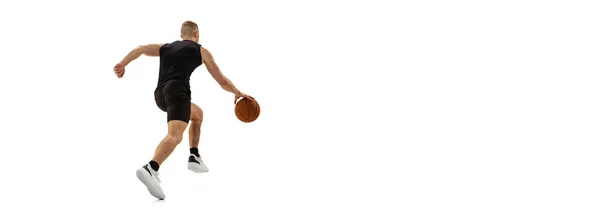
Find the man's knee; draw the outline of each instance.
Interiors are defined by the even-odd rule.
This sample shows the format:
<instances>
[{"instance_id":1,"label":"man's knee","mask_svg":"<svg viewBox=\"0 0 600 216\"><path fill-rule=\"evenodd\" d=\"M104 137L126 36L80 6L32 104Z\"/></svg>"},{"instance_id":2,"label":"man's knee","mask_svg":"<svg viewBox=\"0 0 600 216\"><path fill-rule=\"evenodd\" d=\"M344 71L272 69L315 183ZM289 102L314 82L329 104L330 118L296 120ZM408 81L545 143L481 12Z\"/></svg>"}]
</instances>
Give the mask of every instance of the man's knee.
<instances>
[{"instance_id":1,"label":"man's knee","mask_svg":"<svg viewBox=\"0 0 600 216\"><path fill-rule=\"evenodd\" d=\"M183 134L187 126L187 123L181 120L173 120L168 122L168 134L166 138L169 142L175 143L178 144L182 141L183 137Z\"/></svg>"},{"instance_id":2,"label":"man's knee","mask_svg":"<svg viewBox=\"0 0 600 216\"><path fill-rule=\"evenodd\" d=\"M169 140L167 141L176 145L180 143L181 143L181 142L183 138L183 136L179 134L171 134L167 135L166 139Z\"/></svg>"},{"instance_id":3,"label":"man's knee","mask_svg":"<svg viewBox=\"0 0 600 216\"><path fill-rule=\"evenodd\" d=\"M201 123L203 119L203 112L201 108L197 105L192 103L191 107L191 111L190 120Z\"/></svg>"}]
</instances>

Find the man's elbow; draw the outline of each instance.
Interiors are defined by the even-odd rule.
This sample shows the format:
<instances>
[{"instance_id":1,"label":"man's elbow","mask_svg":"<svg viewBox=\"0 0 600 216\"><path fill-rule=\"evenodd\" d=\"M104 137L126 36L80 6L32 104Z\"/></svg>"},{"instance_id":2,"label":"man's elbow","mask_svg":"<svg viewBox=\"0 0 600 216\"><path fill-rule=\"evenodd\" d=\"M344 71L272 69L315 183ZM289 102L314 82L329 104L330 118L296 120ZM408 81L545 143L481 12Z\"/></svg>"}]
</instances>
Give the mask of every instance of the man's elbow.
<instances>
[{"instance_id":1,"label":"man's elbow","mask_svg":"<svg viewBox=\"0 0 600 216\"><path fill-rule=\"evenodd\" d=\"M131 53L138 55L141 55L145 53L145 49L146 49L144 45L139 45L141 46L138 46L131 51Z\"/></svg>"},{"instance_id":2,"label":"man's elbow","mask_svg":"<svg viewBox=\"0 0 600 216\"><path fill-rule=\"evenodd\" d=\"M141 45L137 46L134 50L139 51L137 52L142 52L142 53L146 51L147 48L146 45Z\"/></svg>"}]
</instances>

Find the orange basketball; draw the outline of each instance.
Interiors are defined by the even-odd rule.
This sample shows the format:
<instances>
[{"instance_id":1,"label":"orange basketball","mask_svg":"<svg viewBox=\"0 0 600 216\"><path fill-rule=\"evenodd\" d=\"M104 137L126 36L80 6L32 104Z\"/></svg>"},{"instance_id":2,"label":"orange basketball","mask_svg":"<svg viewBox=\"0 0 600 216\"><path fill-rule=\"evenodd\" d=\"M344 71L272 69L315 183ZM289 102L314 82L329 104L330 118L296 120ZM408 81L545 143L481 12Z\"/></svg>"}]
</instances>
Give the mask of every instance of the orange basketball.
<instances>
[{"instance_id":1,"label":"orange basketball","mask_svg":"<svg viewBox=\"0 0 600 216\"><path fill-rule=\"evenodd\" d=\"M247 123L253 122L254 121L259 117L260 113L260 108L259 104L255 101L250 100L246 98L243 98L236 103L235 108L235 113L237 118L241 121Z\"/></svg>"}]
</instances>

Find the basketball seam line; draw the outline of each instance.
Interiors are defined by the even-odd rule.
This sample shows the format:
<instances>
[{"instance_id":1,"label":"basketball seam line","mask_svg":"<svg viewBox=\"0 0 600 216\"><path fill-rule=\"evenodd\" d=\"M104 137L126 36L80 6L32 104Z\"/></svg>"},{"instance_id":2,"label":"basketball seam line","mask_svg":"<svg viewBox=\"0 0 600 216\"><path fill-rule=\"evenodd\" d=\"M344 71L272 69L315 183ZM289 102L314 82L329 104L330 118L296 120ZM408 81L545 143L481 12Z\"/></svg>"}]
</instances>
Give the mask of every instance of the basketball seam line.
<instances>
[{"instance_id":1,"label":"basketball seam line","mask_svg":"<svg viewBox=\"0 0 600 216\"><path fill-rule=\"evenodd\" d=\"M248 99L245 99L246 106L246 110L247 112L250 116L248 116L247 120L250 121L251 114L250 115L249 110Z\"/></svg>"}]
</instances>

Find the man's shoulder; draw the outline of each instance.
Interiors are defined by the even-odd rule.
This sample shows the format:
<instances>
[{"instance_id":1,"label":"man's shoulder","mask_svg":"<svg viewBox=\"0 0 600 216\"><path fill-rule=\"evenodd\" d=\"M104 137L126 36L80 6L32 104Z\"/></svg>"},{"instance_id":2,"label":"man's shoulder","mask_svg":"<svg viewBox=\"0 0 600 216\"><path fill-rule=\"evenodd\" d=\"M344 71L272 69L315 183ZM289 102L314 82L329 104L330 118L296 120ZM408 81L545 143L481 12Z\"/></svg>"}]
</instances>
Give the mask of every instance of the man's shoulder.
<instances>
[{"instance_id":1,"label":"man's shoulder","mask_svg":"<svg viewBox=\"0 0 600 216\"><path fill-rule=\"evenodd\" d=\"M160 44L160 48L162 48L171 45L169 44L173 44L170 42L166 42L168 43L164 43Z\"/></svg>"}]
</instances>

